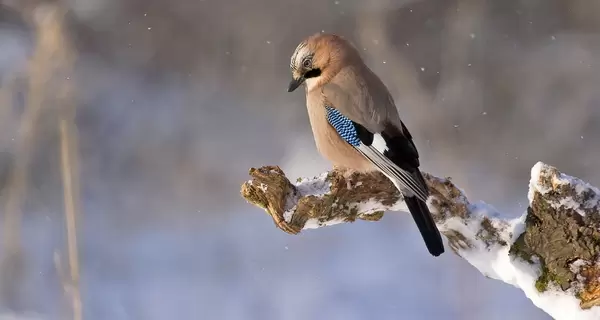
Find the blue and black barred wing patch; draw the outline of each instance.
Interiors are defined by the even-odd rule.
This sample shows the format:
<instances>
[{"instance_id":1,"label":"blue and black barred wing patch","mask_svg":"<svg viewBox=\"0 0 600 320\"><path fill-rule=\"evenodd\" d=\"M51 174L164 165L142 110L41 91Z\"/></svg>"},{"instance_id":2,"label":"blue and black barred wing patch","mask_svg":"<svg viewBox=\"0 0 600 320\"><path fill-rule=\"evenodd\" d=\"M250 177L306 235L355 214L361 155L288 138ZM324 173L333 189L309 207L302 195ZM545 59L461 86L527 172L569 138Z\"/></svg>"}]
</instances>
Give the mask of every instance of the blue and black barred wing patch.
<instances>
[{"instance_id":1,"label":"blue and black barred wing patch","mask_svg":"<svg viewBox=\"0 0 600 320\"><path fill-rule=\"evenodd\" d=\"M400 168L390 159L384 155L383 151L379 151L376 147L372 145L376 135L382 140L384 140L379 133L374 134L361 125L351 120L336 109L332 107L326 106L326 114L328 122L336 131L342 139L354 147L384 174L389 178L400 191L407 191L421 200L426 201L428 197L428 192L427 187L423 185L410 173Z\"/></svg>"},{"instance_id":2,"label":"blue and black barred wing patch","mask_svg":"<svg viewBox=\"0 0 600 320\"><path fill-rule=\"evenodd\" d=\"M327 115L327 119L330 124L338 133L343 140L355 147L357 147L363 144L369 146L373 143L373 134L361 125L351 120L336 109L328 106L326 106Z\"/></svg>"}]
</instances>

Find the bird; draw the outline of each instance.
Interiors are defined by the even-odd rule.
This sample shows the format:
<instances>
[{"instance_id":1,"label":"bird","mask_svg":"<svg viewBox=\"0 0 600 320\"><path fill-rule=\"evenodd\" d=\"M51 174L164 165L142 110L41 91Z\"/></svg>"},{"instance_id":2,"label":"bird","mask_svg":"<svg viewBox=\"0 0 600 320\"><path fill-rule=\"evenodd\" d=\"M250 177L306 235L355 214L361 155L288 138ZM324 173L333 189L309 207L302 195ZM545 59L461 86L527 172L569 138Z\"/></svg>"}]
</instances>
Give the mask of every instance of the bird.
<instances>
[{"instance_id":1,"label":"bird","mask_svg":"<svg viewBox=\"0 0 600 320\"><path fill-rule=\"evenodd\" d=\"M365 63L356 48L351 42L340 35L320 32L309 36L299 43L291 56L290 67L292 78L287 91L292 92L302 85L305 89L306 102L309 120L317 149L322 156L336 167L364 173L381 172L389 179L401 193L430 254L436 257L444 253L444 246L440 233L426 204L429 194L429 190L419 168L420 164L419 154L411 134L400 117L393 98L385 84Z\"/></svg>"}]
</instances>

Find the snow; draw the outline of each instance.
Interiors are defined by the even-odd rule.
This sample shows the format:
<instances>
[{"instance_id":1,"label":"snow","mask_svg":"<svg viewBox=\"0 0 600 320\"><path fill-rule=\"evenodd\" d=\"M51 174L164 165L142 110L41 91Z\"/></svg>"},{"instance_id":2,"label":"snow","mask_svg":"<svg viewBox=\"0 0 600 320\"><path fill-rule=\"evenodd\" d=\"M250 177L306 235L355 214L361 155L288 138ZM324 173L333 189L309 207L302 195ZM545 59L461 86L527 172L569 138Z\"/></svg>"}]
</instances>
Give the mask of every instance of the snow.
<instances>
[{"instance_id":1,"label":"snow","mask_svg":"<svg viewBox=\"0 0 600 320\"><path fill-rule=\"evenodd\" d=\"M469 240L472 247L458 250L459 255L480 271L485 276L505 282L521 289L533 304L546 312L555 319L582 320L600 319L600 307L596 307L586 310L581 309L572 289L564 291L549 284L548 289L541 294L534 285L540 274L540 265L535 262L531 264L520 259L509 255L510 245L503 246L498 244L488 247L484 241L478 238L478 233L481 229L480 224L484 217L488 217L494 224L502 220L491 218L499 216L498 212L489 205L482 203L473 206L470 210L472 214L466 221L457 217L450 218L440 225L440 231L452 229L459 232ZM512 244L525 229L526 211L520 217L509 221L503 226L494 225L499 231L499 237L508 243ZM528 193L530 204L536 192L544 194L550 191L548 187L541 185L540 181L549 167L539 161L531 170L530 189ZM579 193L590 186L579 180L562 174L559 178L552 181L553 185L566 184L573 184ZM578 208L579 204L572 199L568 199L554 205L563 205L573 208ZM579 260L571 265L572 270L578 270L586 262Z\"/></svg>"},{"instance_id":2,"label":"snow","mask_svg":"<svg viewBox=\"0 0 600 320\"><path fill-rule=\"evenodd\" d=\"M330 192L331 183L326 180L328 173L324 173L312 179L303 179L297 182L296 182L295 186L299 194L299 196L311 194L310 195L322 196Z\"/></svg>"},{"instance_id":3,"label":"snow","mask_svg":"<svg viewBox=\"0 0 600 320\"><path fill-rule=\"evenodd\" d=\"M584 320L600 319L600 307L595 307L588 310L581 310L579 306L579 300L575 298L572 292L564 292L550 286L547 291L540 293L535 286L536 281L540 275L540 267L538 263L530 264L518 258L514 258L509 255L510 246L503 246L497 245L491 248L486 249L481 242L475 242L475 249L459 250L459 254L483 274L488 277L505 282L521 289L533 304L546 312L555 319ZM463 232L468 239L474 239L477 228L477 221L472 221L466 225L456 218L452 218L447 222L446 226ZM522 217L512 220L509 228L505 229L501 236L506 239L512 233L514 237L519 235L524 227L525 213Z\"/></svg>"},{"instance_id":4,"label":"snow","mask_svg":"<svg viewBox=\"0 0 600 320\"><path fill-rule=\"evenodd\" d=\"M294 184L296 188L297 193L293 196L288 197L284 214L283 215L285 221L290 223L297 204L298 199L305 195L313 195L319 197L321 197L330 192L331 183L326 180L328 173L325 172L318 176L311 179L301 179ZM311 225L316 225L315 228L319 226L318 222L311 221ZM309 223L307 220L307 226ZM337 223L344 222L341 221Z\"/></svg>"},{"instance_id":5,"label":"snow","mask_svg":"<svg viewBox=\"0 0 600 320\"><path fill-rule=\"evenodd\" d=\"M567 197L569 198L562 199L557 203L551 203L552 207L556 209L563 207L575 210L578 213L582 216L585 216L585 212L580 209L580 204L575 201L572 197Z\"/></svg>"},{"instance_id":6,"label":"snow","mask_svg":"<svg viewBox=\"0 0 600 320\"><path fill-rule=\"evenodd\" d=\"M582 259L579 259L575 261L570 265L570 270L575 274L579 273L581 267L589 265L589 262L586 261Z\"/></svg>"},{"instance_id":7,"label":"snow","mask_svg":"<svg viewBox=\"0 0 600 320\"><path fill-rule=\"evenodd\" d=\"M553 177L551 182L553 186L564 185L574 185L577 195L581 195L586 190L590 189L596 194L584 203L577 201L571 197L564 198L557 202L551 202L550 205L556 209L565 208L573 209L582 216L585 216L585 211L581 209L588 209L597 206L600 202L600 190L592 186L581 180L561 173L559 177ZM528 196L530 203L533 201L533 197L535 193L545 194L552 189L539 183L541 177L547 169L549 171L549 166L539 161L531 170L531 175L530 186Z\"/></svg>"},{"instance_id":8,"label":"snow","mask_svg":"<svg viewBox=\"0 0 600 320\"><path fill-rule=\"evenodd\" d=\"M531 176L529 185L528 198L530 204L533 200L536 192L543 194L544 194L551 190L548 188L541 188L538 183L540 179L540 175L544 166L543 162L538 162L532 167L531 172Z\"/></svg>"},{"instance_id":9,"label":"snow","mask_svg":"<svg viewBox=\"0 0 600 320\"><path fill-rule=\"evenodd\" d=\"M358 203L354 206L358 211L364 215L370 215L376 212L380 211L384 211L381 204L375 200L371 199L370 200L363 202ZM406 211L407 208L404 202L400 200L392 207L387 210L392 211Z\"/></svg>"},{"instance_id":10,"label":"snow","mask_svg":"<svg viewBox=\"0 0 600 320\"><path fill-rule=\"evenodd\" d=\"M304 229L316 229L321 227L330 226L343 223L346 221L342 218L334 218L334 219L327 221L320 221L317 219L308 219L305 224Z\"/></svg>"}]
</instances>

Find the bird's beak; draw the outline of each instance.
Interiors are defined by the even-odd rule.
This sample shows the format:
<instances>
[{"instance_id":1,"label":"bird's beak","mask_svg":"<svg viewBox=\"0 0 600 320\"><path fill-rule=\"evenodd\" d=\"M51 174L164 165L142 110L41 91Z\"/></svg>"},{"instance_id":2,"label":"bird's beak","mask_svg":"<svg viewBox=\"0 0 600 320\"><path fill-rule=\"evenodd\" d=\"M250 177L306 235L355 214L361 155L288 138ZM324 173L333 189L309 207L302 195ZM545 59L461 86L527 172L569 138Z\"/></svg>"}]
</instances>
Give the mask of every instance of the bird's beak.
<instances>
[{"instance_id":1,"label":"bird's beak","mask_svg":"<svg viewBox=\"0 0 600 320\"><path fill-rule=\"evenodd\" d=\"M302 76L298 76L297 79L295 76L290 83L288 88L288 92L291 92L297 89L305 80L306 79Z\"/></svg>"}]
</instances>

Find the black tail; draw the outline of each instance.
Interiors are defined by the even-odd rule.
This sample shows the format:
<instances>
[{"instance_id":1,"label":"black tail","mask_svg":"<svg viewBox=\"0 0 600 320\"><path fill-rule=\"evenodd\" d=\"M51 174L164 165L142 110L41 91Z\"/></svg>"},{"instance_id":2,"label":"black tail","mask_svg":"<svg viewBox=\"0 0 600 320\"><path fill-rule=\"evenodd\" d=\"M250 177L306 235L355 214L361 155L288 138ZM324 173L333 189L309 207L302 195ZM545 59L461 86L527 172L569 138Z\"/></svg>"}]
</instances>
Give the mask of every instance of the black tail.
<instances>
[{"instance_id":1,"label":"black tail","mask_svg":"<svg viewBox=\"0 0 600 320\"><path fill-rule=\"evenodd\" d=\"M413 196L404 198L405 202L421 234L429 251L434 256L440 256L444 251L443 241L439 232L425 202Z\"/></svg>"},{"instance_id":2,"label":"black tail","mask_svg":"<svg viewBox=\"0 0 600 320\"><path fill-rule=\"evenodd\" d=\"M387 149L383 155L388 158L401 169L411 173L421 185L427 189L427 185L419 169L419 156L411 135L405 125L401 121L401 129L389 123L381 134L386 144ZM425 202L418 199L415 195L411 197L405 197L405 202L421 234L430 253L434 256L439 256L444 252L444 248L442 239L438 229Z\"/></svg>"},{"instance_id":3,"label":"black tail","mask_svg":"<svg viewBox=\"0 0 600 320\"><path fill-rule=\"evenodd\" d=\"M429 251L434 256L440 256L444 251L444 245L439 231L428 208L426 203L414 196L409 197L405 197L404 200L418 228ZM418 180L419 180L425 183L423 177L417 169Z\"/></svg>"}]
</instances>

